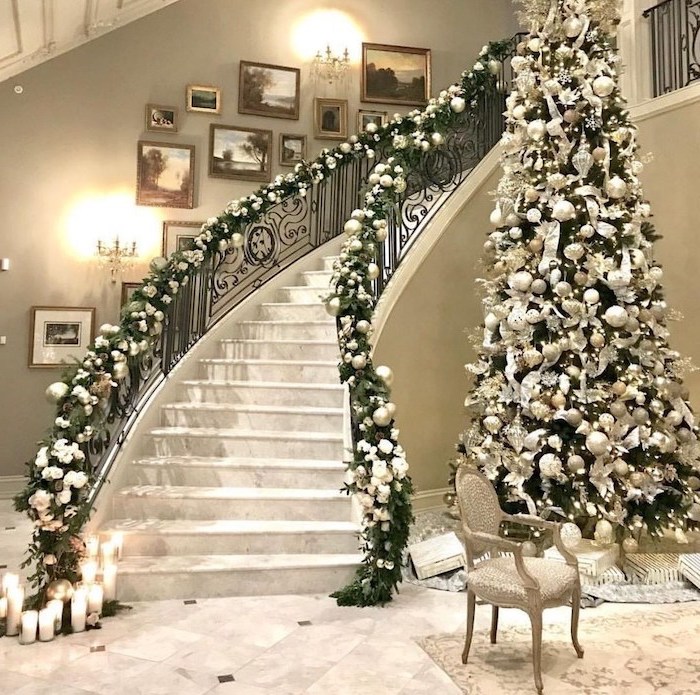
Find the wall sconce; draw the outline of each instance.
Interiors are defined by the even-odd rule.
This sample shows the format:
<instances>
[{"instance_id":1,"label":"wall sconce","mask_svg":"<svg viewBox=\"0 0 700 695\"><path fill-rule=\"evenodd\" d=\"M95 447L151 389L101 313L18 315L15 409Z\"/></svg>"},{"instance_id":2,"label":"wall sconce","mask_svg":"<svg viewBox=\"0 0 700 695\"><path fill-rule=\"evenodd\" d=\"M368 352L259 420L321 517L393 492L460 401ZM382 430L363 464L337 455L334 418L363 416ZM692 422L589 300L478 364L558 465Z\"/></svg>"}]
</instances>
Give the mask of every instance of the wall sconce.
<instances>
[{"instance_id":1,"label":"wall sconce","mask_svg":"<svg viewBox=\"0 0 700 695\"><path fill-rule=\"evenodd\" d=\"M98 240L96 253L101 265L110 269L112 283L116 283L116 273L121 272L132 265L134 259L137 255L136 241L126 246L122 246L117 236L110 246L105 245L102 241Z\"/></svg>"},{"instance_id":2,"label":"wall sconce","mask_svg":"<svg viewBox=\"0 0 700 695\"><path fill-rule=\"evenodd\" d=\"M324 80L331 84L335 81L343 79L346 75L350 65L349 53L346 47L342 57L333 54L329 45L327 45L324 54L319 50L313 59L312 64L312 73L315 78Z\"/></svg>"}]
</instances>

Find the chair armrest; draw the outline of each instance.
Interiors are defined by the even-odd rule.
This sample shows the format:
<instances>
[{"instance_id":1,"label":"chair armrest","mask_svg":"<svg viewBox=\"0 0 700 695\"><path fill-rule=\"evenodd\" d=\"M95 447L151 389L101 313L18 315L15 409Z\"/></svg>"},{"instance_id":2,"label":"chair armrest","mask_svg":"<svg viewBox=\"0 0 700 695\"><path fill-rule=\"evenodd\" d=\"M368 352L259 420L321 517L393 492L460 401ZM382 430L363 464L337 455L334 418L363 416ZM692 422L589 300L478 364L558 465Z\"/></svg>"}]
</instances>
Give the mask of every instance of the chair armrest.
<instances>
[{"instance_id":1,"label":"chair armrest","mask_svg":"<svg viewBox=\"0 0 700 695\"><path fill-rule=\"evenodd\" d=\"M504 551L513 553L517 571L526 589L540 591L539 582L527 571L522 554L522 544L514 541L508 540L492 534L472 531L469 534L473 539L482 543L490 545Z\"/></svg>"},{"instance_id":2,"label":"chair armrest","mask_svg":"<svg viewBox=\"0 0 700 695\"><path fill-rule=\"evenodd\" d=\"M512 515L503 513L502 519L523 525L532 526L545 529L554 529L558 524L558 522L548 521L533 515L522 514Z\"/></svg>"},{"instance_id":3,"label":"chair armrest","mask_svg":"<svg viewBox=\"0 0 700 695\"><path fill-rule=\"evenodd\" d=\"M564 559L567 565L574 567L578 572L578 561L576 556L569 550L565 547L561 538L561 523L555 523L553 538L555 545L557 549Z\"/></svg>"}]
</instances>

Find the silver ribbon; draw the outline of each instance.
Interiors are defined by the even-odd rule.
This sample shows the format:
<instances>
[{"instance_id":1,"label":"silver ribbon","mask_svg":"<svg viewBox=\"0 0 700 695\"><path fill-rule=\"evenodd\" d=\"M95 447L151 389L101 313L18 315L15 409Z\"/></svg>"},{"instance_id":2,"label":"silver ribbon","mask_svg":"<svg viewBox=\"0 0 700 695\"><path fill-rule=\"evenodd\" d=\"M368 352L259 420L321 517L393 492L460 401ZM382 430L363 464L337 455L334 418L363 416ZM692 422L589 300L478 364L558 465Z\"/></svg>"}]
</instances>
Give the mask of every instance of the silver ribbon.
<instances>
[{"instance_id":1,"label":"silver ribbon","mask_svg":"<svg viewBox=\"0 0 700 695\"><path fill-rule=\"evenodd\" d=\"M549 265L551 261L556 259L560 240L560 224L557 220L556 221L541 223L540 228L545 229L545 234L542 259L538 265L538 271L544 275L549 271Z\"/></svg>"}]
</instances>

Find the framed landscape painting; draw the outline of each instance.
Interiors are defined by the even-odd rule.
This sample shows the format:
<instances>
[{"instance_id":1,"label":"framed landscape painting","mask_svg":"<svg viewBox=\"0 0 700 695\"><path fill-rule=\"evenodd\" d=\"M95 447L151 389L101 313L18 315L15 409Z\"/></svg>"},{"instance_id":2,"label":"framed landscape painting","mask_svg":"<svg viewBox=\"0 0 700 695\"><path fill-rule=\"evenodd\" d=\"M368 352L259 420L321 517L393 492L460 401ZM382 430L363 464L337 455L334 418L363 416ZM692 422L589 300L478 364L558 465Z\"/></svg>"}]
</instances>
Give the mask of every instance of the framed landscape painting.
<instances>
[{"instance_id":1,"label":"framed landscape painting","mask_svg":"<svg viewBox=\"0 0 700 695\"><path fill-rule=\"evenodd\" d=\"M297 120L299 116L300 88L300 69L245 61L240 61L239 88L239 102L238 109L239 113L293 119Z\"/></svg>"},{"instance_id":2,"label":"framed landscape painting","mask_svg":"<svg viewBox=\"0 0 700 695\"><path fill-rule=\"evenodd\" d=\"M95 307L54 307L32 306L31 311L31 325L29 343L29 367L52 367L61 366L71 362L75 359L82 360L85 352L94 338L95 320Z\"/></svg>"},{"instance_id":3,"label":"framed landscape painting","mask_svg":"<svg viewBox=\"0 0 700 695\"><path fill-rule=\"evenodd\" d=\"M315 137L321 139L344 139L347 135L347 123L348 101L344 100L321 98L315 98L314 103Z\"/></svg>"},{"instance_id":4,"label":"framed landscape painting","mask_svg":"<svg viewBox=\"0 0 700 695\"><path fill-rule=\"evenodd\" d=\"M120 305L120 309L130 300L131 296L134 291L142 286L142 283L138 282L122 282L121 284Z\"/></svg>"},{"instance_id":5,"label":"framed landscape painting","mask_svg":"<svg viewBox=\"0 0 700 695\"><path fill-rule=\"evenodd\" d=\"M306 136L295 134L280 134L279 157L279 163L283 166L292 166L301 161L306 157Z\"/></svg>"},{"instance_id":6,"label":"framed landscape painting","mask_svg":"<svg viewBox=\"0 0 700 695\"><path fill-rule=\"evenodd\" d=\"M217 114L221 114L221 89L213 86L199 85L187 85L186 104L187 111Z\"/></svg>"},{"instance_id":7,"label":"framed landscape painting","mask_svg":"<svg viewBox=\"0 0 700 695\"><path fill-rule=\"evenodd\" d=\"M172 144L155 142L139 141L137 152L137 179L136 202L139 205L167 207L193 208L194 200L194 163L195 147L190 145Z\"/></svg>"},{"instance_id":8,"label":"framed landscape painting","mask_svg":"<svg viewBox=\"0 0 700 695\"><path fill-rule=\"evenodd\" d=\"M177 108L169 106L162 106L154 104L147 104L146 109L146 121L145 125L147 130L155 131L176 132L178 128L177 125Z\"/></svg>"},{"instance_id":9,"label":"framed landscape painting","mask_svg":"<svg viewBox=\"0 0 700 695\"><path fill-rule=\"evenodd\" d=\"M423 105L428 101L431 87L431 49L403 47L381 44L362 43L362 78L361 101L366 102L411 105Z\"/></svg>"},{"instance_id":10,"label":"framed landscape painting","mask_svg":"<svg viewBox=\"0 0 700 695\"><path fill-rule=\"evenodd\" d=\"M162 255L167 258L175 251L187 250L191 247L191 243L200 232L203 222L191 221L170 221L163 221Z\"/></svg>"},{"instance_id":11,"label":"framed landscape painting","mask_svg":"<svg viewBox=\"0 0 700 695\"><path fill-rule=\"evenodd\" d=\"M210 124L210 143L209 176L223 178L262 181L269 181L271 177L272 131L266 130Z\"/></svg>"},{"instance_id":12,"label":"framed landscape painting","mask_svg":"<svg viewBox=\"0 0 700 695\"><path fill-rule=\"evenodd\" d=\"M387 112L383 111L359 110L358 113L358 119L357 128L360 133L365 132L368 124L373 123L379 127L387 123L388 117Z\"/></svg>"}]
</instances>

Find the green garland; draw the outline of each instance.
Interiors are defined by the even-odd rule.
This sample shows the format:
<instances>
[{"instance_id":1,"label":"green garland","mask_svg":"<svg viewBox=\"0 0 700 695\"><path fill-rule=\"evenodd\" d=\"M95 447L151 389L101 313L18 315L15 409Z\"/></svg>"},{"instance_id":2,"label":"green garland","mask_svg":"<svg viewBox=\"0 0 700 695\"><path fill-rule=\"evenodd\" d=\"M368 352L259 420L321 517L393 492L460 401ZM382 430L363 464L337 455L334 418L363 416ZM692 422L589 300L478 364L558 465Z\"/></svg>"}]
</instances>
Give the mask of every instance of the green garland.
<instances>
[{"instance_id":1,"label":"green garland","mask_svg":"<svg viewBox=\"0 0 700 695\"><path fill-rule=\"evenodd\" d=\"M79 534L90 516L89 493L97 479L86 452L91 441L106 435L108 416L115 406L119 383L131 374L137 379L140 360L149 358L163 328L169 305L202 265L218 254L243 245L245 228L261 219L272 207L293 196L305 196L310 188L358 158L374 158L377 147L394 154L387 165L392 187L372 183L361 231L348 245L359 242L362 248L343 252L362 277L358 285L365 291L352 293L348 287L328 300L330 308L337 305L340 321L371 321L374 306L369 293L369 269L379 238L372 221L381 222L399 191L402 177L396 167L411 168L425 150L440 145L442 134L465 108L477 106L479 97L492 85L494 70L511 49L509 40L486 45L472 71L463 73L461 84L452 86L422 112L415 111L405 117L397 116L384 126L350 138L334 149L324 149L315 161L298 163L291 174L280 176L250 195L229 203L223 213L206 221L191 248L151 261L150 272L122 310L119 325L103 324L83 360L68 368L60 380L47 388L47 398L56 405L56 416L35 457L27 463L27 486L14 498L15 510L26 512L35 528L24 566L35 565L30 581L37 591L34 602L42 604L48 584L57 579L79 580L78 564L85 555L85 545ZM401 554L405 546L410 522L410 479L406 477L400 491L393 487L386 507L391 521L382 521L364 533L366 559L357 584L340 591L339 602L358 604L375 604L390 600L392 588L400 581ZM389 391L368 357L364 370L341 364L341 379L350 383L355 413L377 409L379 402L389 403ZM374 425L368 434L394 441L390 425ZM357 351L371 355L366 333ZM346 354L349 341L340 338L341 350ZM349 468L356 474L359 454ZM356 481L347 485L349 493L356 490Z\"/></svg>"}]
</instances>

